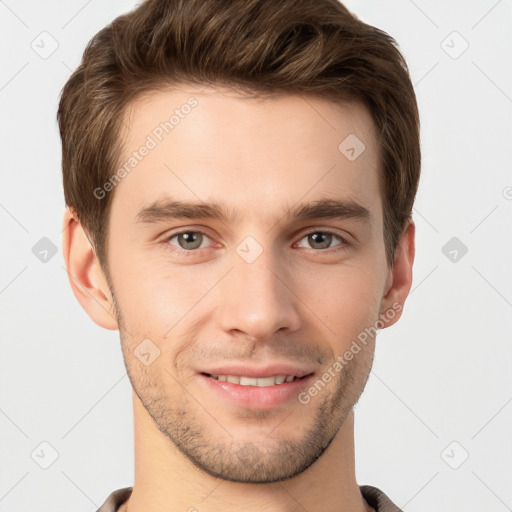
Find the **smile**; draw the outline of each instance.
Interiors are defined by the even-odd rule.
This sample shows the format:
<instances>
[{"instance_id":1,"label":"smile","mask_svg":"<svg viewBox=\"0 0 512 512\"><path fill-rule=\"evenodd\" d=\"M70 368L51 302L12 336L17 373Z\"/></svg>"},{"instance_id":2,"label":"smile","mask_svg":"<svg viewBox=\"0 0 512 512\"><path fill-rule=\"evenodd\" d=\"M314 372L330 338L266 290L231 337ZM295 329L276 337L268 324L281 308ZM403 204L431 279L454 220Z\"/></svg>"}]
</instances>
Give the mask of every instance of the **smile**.
<instances>
[{"instance_id":1,"label":"smile","mask_svg":"<svg viewBox=\"0 0 512 512\"><path fill-rule=\"evenodd\" d=\"M264 387L278 385L287 382L291 382L299 377L292 375L288 376L284 375L264 377L253 377L229 375L220 375L204 374L216 380L228 382L245 386L251 386Z\"/></svg>"}]
</instances>

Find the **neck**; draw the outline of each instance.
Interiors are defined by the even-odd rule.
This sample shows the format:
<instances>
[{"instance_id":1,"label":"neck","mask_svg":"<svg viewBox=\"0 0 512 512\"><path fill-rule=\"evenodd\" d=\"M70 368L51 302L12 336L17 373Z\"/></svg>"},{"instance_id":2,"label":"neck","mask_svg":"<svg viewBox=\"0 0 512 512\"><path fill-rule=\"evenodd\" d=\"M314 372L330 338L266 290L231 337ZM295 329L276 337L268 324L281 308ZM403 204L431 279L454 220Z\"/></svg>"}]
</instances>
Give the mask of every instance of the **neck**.
<instances>
[{"instance_id":1,"label":"neck","mask_svg":"<svg viewBox=\"0 0 512 512\"><path fill-rule=\"evenodd\" d=\"M214 477L197 468L160 432L134 392L133 394L135 462L135 479L131 496L120 510L132 512L157 512L165 509L171 511L211 512L221 510L227 512L243 510L249 512L264 511L273 512L321 512L367 512L372 510L362 498L355 477L354 444L354 418L351 412L330 445L320 458L301 474L283 481L266 484L249 484L226 481Z\"/></svg>"}]
</instances>

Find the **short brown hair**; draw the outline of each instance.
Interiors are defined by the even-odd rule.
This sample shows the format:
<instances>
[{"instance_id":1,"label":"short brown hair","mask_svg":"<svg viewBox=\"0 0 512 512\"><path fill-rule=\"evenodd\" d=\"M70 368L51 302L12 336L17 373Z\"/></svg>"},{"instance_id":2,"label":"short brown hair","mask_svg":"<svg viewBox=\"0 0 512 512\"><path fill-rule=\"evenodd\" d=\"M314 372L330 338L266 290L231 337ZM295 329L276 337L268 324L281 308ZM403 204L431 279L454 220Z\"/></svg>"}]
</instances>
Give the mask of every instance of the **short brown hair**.
<instances>
[{"instance_id":1,"label":"short brown hair","mask_svg":"<svg viewBox=\"0 0 512 512\"><path fill-rule=\"evenodd\" d=\"M384 236L387 264L393 264L397 244L411 213L419 181L421 157L419 135L420 127L417 104L407 65L394 39L383 31L360 21L337 0L147 0L134 10L117 18L93 37L84 52L82 62L63 87L57 116L62 142L63 184L66 204L73 210L90 237L103 268L107 270L107 231L112 192L101 200L92 192L114 176L121 155L123 115L132 101L144 93L185 84L234 87L252 93L272 95L303 94L336 102L357 101L367 107L377 128L380 158L379 181L383 204Z\"/></svg>"}]
</instances>

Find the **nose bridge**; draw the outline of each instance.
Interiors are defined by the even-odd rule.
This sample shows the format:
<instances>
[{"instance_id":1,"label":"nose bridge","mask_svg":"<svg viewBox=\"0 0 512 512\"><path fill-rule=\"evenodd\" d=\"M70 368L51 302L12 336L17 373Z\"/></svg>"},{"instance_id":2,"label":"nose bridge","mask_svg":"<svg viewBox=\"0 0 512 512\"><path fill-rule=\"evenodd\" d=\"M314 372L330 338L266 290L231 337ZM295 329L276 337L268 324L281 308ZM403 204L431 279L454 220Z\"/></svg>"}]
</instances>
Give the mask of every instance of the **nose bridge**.
<instances>
[{"instance_id":1,"label":"nose bridge","mask_svg":"<svg viewBox=\"0 0 512 512\"><path fill-rule=\"evenodd\" d=\"M222 283L221 298L222 303L219 311L221 327L225 332L235 329L243 332L248 336L262 339L270 337L278 330L282 328L296 330L299 325L299 318L294 295L290 289L289 274L279 256L270 245L265 247L261 245L252 237L246 237L236 248L233 254L233 269Z\"/></svg>"}]
</instances>

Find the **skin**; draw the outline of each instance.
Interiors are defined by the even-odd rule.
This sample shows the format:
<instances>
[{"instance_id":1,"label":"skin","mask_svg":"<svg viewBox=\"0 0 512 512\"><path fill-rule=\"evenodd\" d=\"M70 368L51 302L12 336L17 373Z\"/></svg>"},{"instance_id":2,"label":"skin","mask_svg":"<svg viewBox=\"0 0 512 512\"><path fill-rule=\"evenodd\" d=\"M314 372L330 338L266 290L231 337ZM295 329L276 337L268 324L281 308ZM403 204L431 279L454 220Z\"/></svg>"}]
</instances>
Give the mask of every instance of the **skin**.
<instances>
[{"instance_id":1,"label":"skin","mask_svg":"<svg viewBox=\"0 0 512 512\"><path fill-rule=\"evenodd\" d=\"M135 478L132 495L121 509L133 512L169 510L230 511L358 511L372 510L362 498L355 477L353 408L364 388L371 368L375 345L374 336L307 405L293 399L267 411L234 405L206 387L197 372L211 364L244 362L258 366L276 361L307 364L319 378L364 330L397 305L403 305L411 287L414 252L414 224L410 220L397 247L394 266L387 266L384 249L382 204L378 184L378 150L374 124L368 111L357 103L339 105L323 100L293 95L269 99L250 99L227 89L191 87L150 94L134 102L126 113L125 156L140 147L155 127L193 96L199 103L115 188L109 221L108 260L110 275L107 279L84 230L71 211L65 211L63 249L73 291L83 308L97 324L108 329L119 329L124 359L133 389L135 459ZM169 194L182 201L218 202L237 212L237 218L226 223L215 219L169 219L154 223L136 223L139 210ZM329 198L355 200L370 211L369 222L357 218L300 220L287 217L288 209L300 203ZM355 134L367 147L355 161L349 161L337 148L348 134ZM263 251L250 265L235 251L246 236L253 236ZM135 355L138 345L148 337L161 352L147 367ZM190 250L183 237L172 236L179 230L204 233L200 247ZM307 235L332 230L334 236L323 244ZM393 325L401 317L401 308L383 327Z\"/></svg>"}]
</instances>

